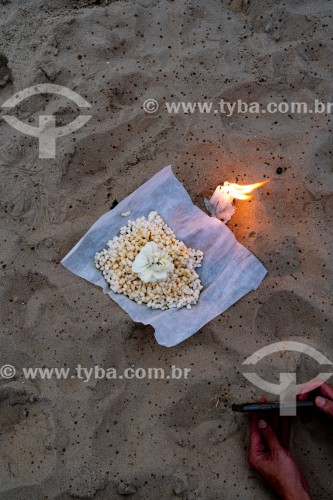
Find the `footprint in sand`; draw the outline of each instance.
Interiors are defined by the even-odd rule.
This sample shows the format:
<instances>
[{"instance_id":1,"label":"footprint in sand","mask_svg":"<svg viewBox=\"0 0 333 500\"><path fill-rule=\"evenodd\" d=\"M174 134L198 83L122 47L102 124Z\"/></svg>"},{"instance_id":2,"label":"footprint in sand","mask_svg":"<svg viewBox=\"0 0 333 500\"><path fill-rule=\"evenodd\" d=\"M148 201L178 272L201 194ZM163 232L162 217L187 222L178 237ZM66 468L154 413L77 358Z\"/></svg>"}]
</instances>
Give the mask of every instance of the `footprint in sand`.
<instances>
[{"instance_id":1,"label":"footprint in sand","mask_svg":"<svg viewBox=\"0 0 333 500\"><path fill-rule=\"evenodd\" d=\"M0 461L0 467L2 471L1 478L0 497L4 498L1 492L6 492L7 495L21 486L28 487L39 483L50 474L56 464L56 457L53 449L54 429L52 418L42 403L37 402L37 390L32 385L21 389L17 383L13 382L0 389L0 426L1 430L0 439L1 454Z\"/></svg>"}]
</instances>

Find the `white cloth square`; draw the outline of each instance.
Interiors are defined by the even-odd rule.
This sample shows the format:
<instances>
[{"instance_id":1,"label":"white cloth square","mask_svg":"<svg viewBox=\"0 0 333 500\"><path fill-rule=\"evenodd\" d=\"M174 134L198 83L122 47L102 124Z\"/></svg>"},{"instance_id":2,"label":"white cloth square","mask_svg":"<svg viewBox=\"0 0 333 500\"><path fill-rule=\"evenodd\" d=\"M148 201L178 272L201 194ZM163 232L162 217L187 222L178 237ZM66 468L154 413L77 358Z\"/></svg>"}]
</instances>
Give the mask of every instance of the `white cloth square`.
<instances>
[{"instance_id":1,"label":"white cloth square","mask_svg":"<svg viewBox=\"0 0 333 500\"><path fill-rule=\"evenodd\" d=\"M267 271L254 255L237 242L233 234L223 222L209 216L192 203L190 196L174 175L170 166L163 169L111 210L99 218L85 235L61 261L62 265L75 274L100 287L129 314L133 321L152 325L155 330L155 338L159 344L169 347L177 345L198 331L205 324L223 312L245 295L259 286ZM118 234L121 227L127 224L128 219L134 220L139 217L148 215L152 211L157 211L174 233L178 239L183 241L187 246L204 251L202 266L196 270L200 277L203 287L198 303L190 309L153 310L145 305L140 305L123 295L112 292L99 270L95 267L94 258L95 253L106 247L108 241ZM132 213L127 218L120 215L129 209Z\"/></svg>"}]
</instances>

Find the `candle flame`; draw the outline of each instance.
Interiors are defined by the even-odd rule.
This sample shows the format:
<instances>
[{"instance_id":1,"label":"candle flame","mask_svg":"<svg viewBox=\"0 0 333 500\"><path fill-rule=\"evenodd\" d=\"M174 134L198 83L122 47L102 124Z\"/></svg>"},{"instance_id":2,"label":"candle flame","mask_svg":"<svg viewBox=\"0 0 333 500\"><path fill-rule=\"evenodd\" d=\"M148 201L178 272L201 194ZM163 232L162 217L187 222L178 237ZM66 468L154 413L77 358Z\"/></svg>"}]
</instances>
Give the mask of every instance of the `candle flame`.
<instances>
[{"instance_id":1,"label":"candle flame","mask_svg":"<svg viewBox=\"0 0 333 500\"><path fill-rule=\"evenodd\" d=\"M248 193L250 193L254 190L268 183L269 179L264 181L248 185L239 185L235 183L231 183L227 182L224 183L224 187L228 187L228 194L233 198L243 200L249 200L253 197Z\"/></svg>"}]
</instances>

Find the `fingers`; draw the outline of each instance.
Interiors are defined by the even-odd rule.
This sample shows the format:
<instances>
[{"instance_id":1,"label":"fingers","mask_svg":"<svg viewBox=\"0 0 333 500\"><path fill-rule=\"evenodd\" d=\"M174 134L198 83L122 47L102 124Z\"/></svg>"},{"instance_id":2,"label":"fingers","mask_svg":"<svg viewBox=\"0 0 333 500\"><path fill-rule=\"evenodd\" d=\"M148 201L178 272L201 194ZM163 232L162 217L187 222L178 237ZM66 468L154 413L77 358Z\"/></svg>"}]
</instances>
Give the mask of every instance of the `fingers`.
<instances>
[{"instance_id":1,"label":"fingers","mask_svg":"<svg viewBox=\"0 0 333 500\"><path fill-rule=\"evenodd\" d=\"M324 381L313 379L315 380L313 380L302 385L299 389L299 400L302 401L308 400L312 395L313 391L319 390L324 396L328 396L329 398L333 398L333 387L328 385L329 384L322 382Z\"/></svg>"},{"instance_id":2,"label":"fingers","mask_svg":"<svg viewBox=\"0 0 333 500\"><path fill-rule=\"evenodd\" d=\"M262 437L258 428L258 419L257 414L252 414L251 417L250 438L249 455L253 457L257 457L260 453L262 453L264 449L264 444L262 440Z\"/></svg>"},{"instance_id":3,"label":"fingers","mask_svg":"<svg viewBox=\"0 0 333 500\"><path fill-rule=\"evenodd\" d=\"M264 437L268 447L270 451L276 451L281 449L281 445L276 435L271 427L266 420L259 420L258 422L258 426L263 437Z\"/></svg>"},{"instance_id":4,"label":"fingers","mask_svg":"<svg viewBox=\"0 0 333 500\"><path fill-rule=\"evenodd\" d=\"M249 452L248 456L250 464L254 465L256 462L262 455L266 450L265 444L262 438L262 436L259 430L258 425L259 414L254 412L251 416L250 439ZM263 403L267 402L267 398L261 398L259 403Z\"/></svg>"},{"instance_id":5,"label":"fingers","mask_svg":"<svg viewBox=\"0 0 333 500\"><path fill-rule=\"evenodd\" d=\"M274 411L269 416L267 412L262 414L261 419L267 421L271 426L274 432L277 436L279 440L283 447L289 450L290 433L291 423L291 419L288 417L281 417L278 411ZM261 398L259 403L265 403L269 401L265 398Z\"/></svg>"},{"instance_id":6,"label":"fingers","mask_svg":"<svg viewBox=\"0 0 333 500\"><path fill-rule=\"evenodd\" d=\"M312 397L319 392L321 395L316 397L315 400L316 407L320 409L324 413L333 418L333 387L323 382L318 385L318 381L312 381L309 383L304 385L303 392L298 398L302 401L307 400ZM315 393L313 392L318 389Z\"/></svg>"},{"instance_id":7,"label":"fingers","mask_svg":"<svg viewBox=\"0 0 333 500\"><path fill-rule=\"evenodd\" d=\"M329 399L332 399L333 401L333 387L327 384L328 383L324 383L320 386L320 390L321 394Z\"/></svg>"},{"instance_id":8,"label":"fingers","mask_svg":"<svg viewBox=\"0 0 333 500\"><path fill-rule=\"evenodd\" d=\"M320 387L323 383L321 380L311 380L311 381L304 384L299 388L300 393L299 391L300 397L299 395L299 400L303 401L307 400L311 397L311 393Z\"/></svg>"},{"instance_id":9,"label":"fingers","mask_svg":"<svg viewBox=\"0 0 333 500\"><path fill-rule=\"evenodd\" d=\"M287 417L282 417L281 420L281 424L280 429L281 427L280 437L280 441L283 447L287 449L289 449L290 434L291 424L291 419Z\"/></svg>"},{"instance_id":10,"label":"fingers","mask_svg":"<svg viewBox=\"0 0 333 500\"><path fill-rule=\"evenodd\" d=\"M316 406L323 412L332 418L333 418L333 401L331 401L323 397L319 396L317 398L316 396L315 402Z\"/></svg>"},{"instance_id":11,"label":"fingers","mask_svg":"<svg viewBox=\"0 0 333 500\"><path fill-rule=\"evenodd\" d=\"M309 399L310 395L310 394L308 391L307 393L303 393L299 395L299 400L301 401L305 401Z\"/></svg>"}]
</instances>

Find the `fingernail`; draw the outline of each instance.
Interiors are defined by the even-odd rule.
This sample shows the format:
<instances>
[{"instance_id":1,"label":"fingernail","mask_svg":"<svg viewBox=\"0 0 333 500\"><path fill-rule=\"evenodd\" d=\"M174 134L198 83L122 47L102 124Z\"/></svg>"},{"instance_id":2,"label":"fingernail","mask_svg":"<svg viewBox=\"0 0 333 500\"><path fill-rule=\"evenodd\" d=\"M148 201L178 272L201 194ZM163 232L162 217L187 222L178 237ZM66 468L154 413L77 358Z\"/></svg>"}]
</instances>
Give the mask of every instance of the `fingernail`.
<instances>
[{"instance_id":1,"label":"fingernail","mask_svg":"<svg viewBox=\"0 0 333 500\"><path fill-rule=\"evenodd\" d=\"M316 401L317 406L322 407L326 404L326 402L325 398L323 398L319 396L318 396L315 401Z\"/></svg>"},{"instance_id":2,"label":"fingernail","mask_svg":"<svg viewBox=\"0 0 333 500\"><path fill-rule=\"evenodd\" d=\"M267 428L267 422L264 420L259 420L258 425L259 428L262 429L263 429Z\"/></svg>"}]
</instances>

